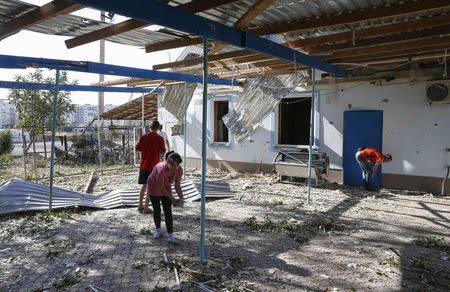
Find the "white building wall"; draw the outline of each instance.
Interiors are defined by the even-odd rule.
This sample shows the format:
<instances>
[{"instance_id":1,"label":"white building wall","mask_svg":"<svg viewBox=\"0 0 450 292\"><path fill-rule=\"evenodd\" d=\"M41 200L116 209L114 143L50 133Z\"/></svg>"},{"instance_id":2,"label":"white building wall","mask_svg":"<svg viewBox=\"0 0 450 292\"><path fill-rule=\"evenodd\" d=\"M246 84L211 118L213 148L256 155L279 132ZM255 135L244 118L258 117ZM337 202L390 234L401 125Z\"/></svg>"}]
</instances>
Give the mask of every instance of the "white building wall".
<instances>
[{"instance_id":1,"label":"white building wall","mask_svg":"<svg viewBox=\"0 0 450 292\"><path fill-rule=\"evenodd\" d=\"M406 82L402 84L377 86L367 82L342 85L335 87L320 87L320 119L320 124L316 131L320 139L320 149L330 155L331 169L342 170L343 124L343 113L350 108L354 110L383 110L383 152L393 154L394 161L383 166L383 173L422 176L441 177L445 175L445 167L450 161L450 153L446 152L446 148L450 148L450 104L437 104L429 105L424 98L425 94L424 83L410 84ZM251 140L240 144L233 140L229 147L223 147L208 145L208 159L243 162L270 164L276 153L273 143L272 133L275 126L273 113L263 120L256 130ZM201 126L202 98L201 94L195 94L188 108L187 125L187 158L200 158L201 152ZM160 107L159 118L170 136L170 127L177 123L171 115ZM173 149L183 155L183 136L173 136L169 138Z\"/></svg>"}]
</instances>

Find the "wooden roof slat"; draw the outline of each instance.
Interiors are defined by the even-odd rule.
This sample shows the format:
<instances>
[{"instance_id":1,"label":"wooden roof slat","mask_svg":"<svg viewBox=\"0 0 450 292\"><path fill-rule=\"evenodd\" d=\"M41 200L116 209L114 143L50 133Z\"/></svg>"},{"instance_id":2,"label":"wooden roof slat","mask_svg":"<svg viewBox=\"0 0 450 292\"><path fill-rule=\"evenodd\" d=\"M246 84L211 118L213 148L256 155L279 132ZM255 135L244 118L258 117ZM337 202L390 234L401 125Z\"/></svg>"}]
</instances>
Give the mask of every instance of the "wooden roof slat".
<instances>
[{"instance_id":1,"label":"wooden roof slat","mask_svg":"<svg viewBox=\"0 0 450 292\"><path fill-rule=\"evenodd\" d=\"M115 24L111 25L102 29L90 32L86 34L69 39L65 41L67 48L72 48L92 42L107 38L128 31L139 28L146 27L152 24L145 22L139 20L131 19ZM194 1L179 5L179 7L191 12L196 13L207 10L238 1L239 0L209 0L207 1Z\"/></svg>"},{"instance_id":2,"label":"wooden roof slat","mask_svg":"<svg viewBox=\"0 0 450 292\"><path fill-rule=\"evenodd\" d=\"M9 21L0 25L0 41L19 32L22 30L59 15L68 14L82 8L81 4L75 4L67 0L55 0L24 14Z\"/></svg>"},{"instance_id":3,"label":"wooden roof slat","mask_svg":"<svg viewBox=\"0 0 450 292\"><path fill-rule=\"evenodd\" d=\"M203 57L198 57L200 58L195 58L187 60L173 62L155 65L153 66L153 70L158 70L170 68L189 66L200 64L203 60ZM208 60L210 61L214 61L234 58L237 57L251 55L255 55L257 54L250 50L241 50L239 51L235 51L213 55L208 55Z\"/></svg>"},{"instance_id":4,"label":"wooden roof slat","mask_svg":"<svg viewBox=\"0 0 450 292\"><path fill-rule=\"evenodd\" d=\"M244 30L248 28L248 27L254 19L272 5L276 0L256 0L256 2L252 4L242 16L234 23L233 27L239 29ZM229 45L221 42L215 42L215 46L211 49L210 54L216 54Z\"/></svg>"},{"instance_id":5,"label":"wooden roof slat","mask_svg":"<svg viewBox=\"0 0 450 292\"><path fill-rule=\"evenodd\" d=\"M109 111L102 114L102 118L109 119L118 120L123 119L127 120L142 119L142 97L139 97L127 103L114 108ZM157 108L157 94L148 94L144 96L144 118L149 119L149 118L157 116L158 109Z\"/></svg>"},{"instance_id":6,"label":"wooden roof slat","mask_svg":"<svg viewBox=\"0 0 450 292\"><path fill-rule=\"evenodd\" d=\"M378 37L379 36L416 30L449 24L450 24L450 14L443 15L411 20L380 26L356 30L354 31L354 35L356 42L361 39ZM317 46L325 43L336 42L349 41L353 39L353 32L342 32L344 33L339 33L304 39L301 39L289 42L289 45L297 48L307 46Z\"/></svg>"},{"instance_id":7,"label":"wooden roof slat","mask_svg":"<svg viewBox=\"0 0 450 292\"><path fill-rule=\"evenodd\" d=\"M369 8L362 11L353 11L333 16L310 19L306 19L269 25L250 29L250 31L258 35L277 34L290 32L316 29L361 22L406 15L413 14L450 7L450 2L447 0L439 0L413 1L409 0L407 3L392 5L388 7ZM174 40L150 45L146 47L146 52L152 52L156 51L176 48L186 46L182 43L177 44ZM203 40L200 38L190 38L190 45L200 44Z\"/></svg>"},{"instance_id":8,"label":"wooden roof slat","mask_svg":"<svg viewBox=\"0 0 450 292\"><path fill-rule=\"evenodd\" d=\"M397 44L398 43L392 43L373 47L365 48L360 48L350 49L343 51L338 52L331 55L326 59L333 58L351 57L355 58L358 56L362 56L371 54L382 53L388 53L396 50L405 49L416 49L425 47L430 46L441 46L444 50L450 41L450 36L445 36L443 37L434 37L408 41Z\"/></svg>"},{"instance_id":9,"label":"wooden roof slat","mask_svg":"<svg viewBox=\"0 0 450 292\"><path fill-rule=\"evenodd\" d=\"M415 1L409 0L402 4L399 4L374 8L370 8L360 11L354 11L328 17L322 17L311 19L306 19L269 25L252 29L250 31L256 34L261 35L285 33L297 31L302 31L306 30L323 28L348 24L351 24L376 20L425 12L450 7L450 1L446 0L437 0Z\"/></svg>"},{"instance_id":10,"label":"wooden roof slat","mask_svg":"<svg viewBox=\"0 0 450 292\"><path fill-rule=\"evenodd\" d=\"M434 27L444 26L450 23L450 15L441 15L439 16L431 17L392 24L376 27L363 29L355 31L355 38L356 44L364 43L366 42L359 39L374 38L381 35ZM353 32L345 32L336 34L304 39L284 43L282 44L297 48L304 46L316 46L325 43L353 40ZM255 53L249 50L241 50L232 52L208 56L210 61L215 61L253 55L255 61L261 60L263 55ZM158 64L153 67L155 69L163 69L197 65L202 62L202 58L195 58L190 60ZM248 62L254 60L251 58L246 58L242 59L233 59L231 63L239 64L243 61ZM329 46L340 46L340 44ZM445 33L443 28L443 33Z\"/></svg>"},{"instance_id":11,"label":"wooden roof slat","mask_svg":"<svg viewBox=\"0 0 450 292\"><path fill-rule=\"evenodd\" d=\"M357 41L354 46L352 43L330 44L332 45L319 46L314 48L309 51L310 54L329 52L334 51L332 52L347 50L352 50L360 48L373 47L395 43L400 45L404 42L408 42L416 40L420 40L426 38L432 37L450 35L450 25L445 26L432 28L419 31L403 33L402 34L385 36Z\"/></svg>"},{"instance_id":12,"label":"wooden roof slat","mask_svg":"<svg viewBox=\"0 0 450 292\"><path fill-rule=\"evenodd\" d=\"M334 51L336 53L342 51L359 49L382 46L390 44L398 44L414 42L416 40L420 41L429 37L450 35L450 25L443 25L417 31L413 31L400 34L357 40L353 47L353 43L345 43L325 45L323 46L312 47L309 51L313 56L315 54L325 60L330 58L326 55L322 55L328 53L331 57ZM254 66L258 67L271 66L281 64L286 64L287 61L275 59L273 57L261 54L253 54L253 55L236 58L227 61L227 65L236 64L240 64L252 62ZM211 73L220 72L221 68L216 69L218 70L211 69ZM189 63L194 65L194 59ZM236 51L236 55L238 55L240 51ZM446 16L450 22L450 17ZM217 55L216 58L221 57Z\"/></svg>"}]
</instances>

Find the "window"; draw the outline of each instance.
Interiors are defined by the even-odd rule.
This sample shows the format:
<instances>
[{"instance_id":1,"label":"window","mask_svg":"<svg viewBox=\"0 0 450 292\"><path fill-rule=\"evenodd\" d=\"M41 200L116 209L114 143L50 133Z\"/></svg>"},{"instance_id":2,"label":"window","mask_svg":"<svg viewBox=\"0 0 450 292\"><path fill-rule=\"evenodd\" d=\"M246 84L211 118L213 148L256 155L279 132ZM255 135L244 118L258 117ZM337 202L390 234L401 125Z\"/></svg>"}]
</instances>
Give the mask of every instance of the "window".
<instances>
[{"instance_id":1,"label":"window","mask_svg":"<svg viewBox=\"0 0 450 292\"><path fill-rule=\"evenodd\" d=\"M223 121L222 117L228 114L229 108L229 100L214 100L213 103L213 143L229 143L229 135L228 130Z\"/></svg>"},{"instance_id":2,"label":"window","mask_svg":"<svg viewBox=\"0 0 450 292\"><path fill-rule=\"evenodd\" d=\"M278 145L309 145L311 99L310 95L305 97L283 98L278 107L277 130L278 128Z\"/></svg>"}]
</instances>

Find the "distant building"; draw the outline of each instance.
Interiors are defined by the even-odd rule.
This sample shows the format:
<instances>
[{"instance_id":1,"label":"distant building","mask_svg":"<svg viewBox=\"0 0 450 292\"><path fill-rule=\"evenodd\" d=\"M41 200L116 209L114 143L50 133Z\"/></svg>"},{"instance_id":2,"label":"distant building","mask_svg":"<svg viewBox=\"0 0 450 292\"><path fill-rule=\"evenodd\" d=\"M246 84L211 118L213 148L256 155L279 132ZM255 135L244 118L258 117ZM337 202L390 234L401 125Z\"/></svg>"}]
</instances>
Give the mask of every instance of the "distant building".
<instances>
[{"instance_id":1,"label":"distant building","mask_svg":"<svg viewBox=\"0 0 450 292\"><path fill-rule=\"evenodd\" d=\"M81 105L75 105L75 111L69 115L67 116L66 121L67 125L74 126L78 126L80 127L89 125L90 122L95 118L97 118L98 114L97 105L85 104ZM106 106L105 104L105 111L111 110L115 106L111 104L107 104ZM97 125L97 121L93 121L92 125Z\"/></svg>"},{"instance_id":2,"label":"distant building","mask_svg":"<svg viewBox=\"0 0 450 292\"><path fill-rule=\"evenodd\" d=\"M9 103L9 101L5 100L0 100L0 128L8 128L12 127L16 125L18 121L18 117L17 115L15 106Z\"/></svg>"}]
</instances>

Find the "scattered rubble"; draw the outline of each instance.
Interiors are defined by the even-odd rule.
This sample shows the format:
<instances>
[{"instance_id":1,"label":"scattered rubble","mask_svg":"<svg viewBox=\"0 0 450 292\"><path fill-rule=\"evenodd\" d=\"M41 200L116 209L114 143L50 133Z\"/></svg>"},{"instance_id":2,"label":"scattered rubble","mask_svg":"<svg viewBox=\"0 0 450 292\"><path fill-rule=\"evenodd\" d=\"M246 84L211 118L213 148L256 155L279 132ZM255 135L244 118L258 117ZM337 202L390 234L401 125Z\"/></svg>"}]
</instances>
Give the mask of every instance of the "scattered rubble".
<instances>
[{"instance_id":1,"label":"scattered rubble","mask_svg":"<svg viewBox=\"0 0 450 292\"><path fill-rule=\"evenodd\" d=\"M409 291L448 290L450 282L447 276L450 271L448 230L427 209L421 209L419 202L444 214L450 212L448 198L405 192L383 190L378 193L366 193L360 189L330 184L323 184L312 189L312 204L306 204L306 186L277 183L275 174L232 174L215 170L208 174L208 180L217 181L226 179L237 197L207 202L207 261L204 266L198 262L198 203L191 203L174 209L175 231L180 244L169 246L164 239L156 240L152 237L152 215L138 214L135 208L103 211L87 210L65 210L58 212L29 213L0 217L0 290L7 286L19 291L23 287L35 291L74 289L92 291L114 291L119 287L142 291L259 291L263 290L282 291L377 291L400 290ZM128 171L113 171L101 173L95 189L97 193L121 188L136 187L137 172L132 168ZM84 175L58 180L58 184L74 189L84 188L92 168ZM187 170L187 178L199 178L199 170Z\"/></svg>"}]
</instances>

